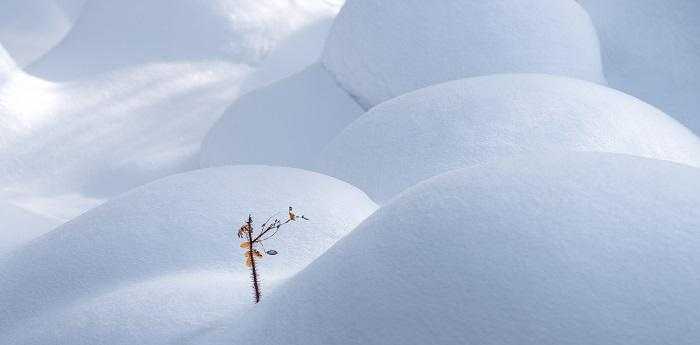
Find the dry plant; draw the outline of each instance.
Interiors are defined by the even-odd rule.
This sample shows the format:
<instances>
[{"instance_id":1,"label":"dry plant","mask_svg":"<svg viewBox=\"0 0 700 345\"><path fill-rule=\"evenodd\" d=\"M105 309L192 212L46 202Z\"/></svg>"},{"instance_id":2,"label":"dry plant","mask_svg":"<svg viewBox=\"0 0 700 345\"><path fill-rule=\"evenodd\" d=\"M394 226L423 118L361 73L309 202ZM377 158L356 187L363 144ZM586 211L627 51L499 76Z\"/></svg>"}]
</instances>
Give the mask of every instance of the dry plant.
<instances>
[{"instance_id":1,"label":"dry plant","mask_svg":"<svg viewBox=\"0 0 700 345\"><path fill-rule=\"evenodd\" d=\"M239 246L246 250L244 254L244 260L245 264L251 271L251 277L253 292L254 302L259 303L261 299L260 276L257 264L257 260L262 259L265 254L273 256L279 253L275 250L268 250L263 253L257 248L264 250L264 241L268 240L276 236L281 228L291 222L302 220L309 221L304 215L298 216L293 213L293 208L289 207L287 218L283 221L273 216L269 217L260 227L256 232L253 223L252 215L249 215L246 221L239 229L237 234L239 238L244 241Z\"/></svg>"}]
</instances>

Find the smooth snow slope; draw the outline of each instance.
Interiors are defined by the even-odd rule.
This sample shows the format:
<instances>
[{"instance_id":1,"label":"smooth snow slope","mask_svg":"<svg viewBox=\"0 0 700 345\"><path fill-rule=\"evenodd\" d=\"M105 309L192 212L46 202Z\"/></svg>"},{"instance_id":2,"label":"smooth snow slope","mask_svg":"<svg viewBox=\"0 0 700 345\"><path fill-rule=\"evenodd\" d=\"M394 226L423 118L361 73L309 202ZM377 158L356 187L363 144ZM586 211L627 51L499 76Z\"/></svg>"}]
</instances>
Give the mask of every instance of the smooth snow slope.
<instances>
[{"instance_id":1,"label":"smooth snow slope","mask_svg":"<svg viewBox=\"0 0 700 345\"><path fill-rule=\"evenodd\" d=\"M29 69L33 73L52 80L67 80L137 64L152 62L211 59L256 65L285 37L320 18L333 17L338 10L338 4L308 0L301 1L287 0L152 0L148 1L132 0L88 0L79 20L66 38L53 50Z\"/></svg>"},{"instance_id":2,"label":"smooth snow slope","mask_svg":"<svg viewBox=\"0 0 700 345\"><path fill-rule=\"evenodd\" d=\"M641 345L663 344L694 345L700 337L700 175L699 169L672 163L620 155L589 153L561 153L518 158L452 172L421 184L384 207L276 292L257 309L195 344L232 344L255 334L257 344L319 345L350 344L454 345L458 344L530 345L553 344L585 345L594 344Z\"/></svg>"},{"instance_id":3,"label":"smooth snow slope","mask_svg":"<svg viewBox=\"0 0 700 345\"><path fill-rule=\"evenodd\" d=\"M345 129L325 150L319 162L319 171L352 183L365 191L376 201L382 203L403 190L422 180L456 168L478 164L502 157L523 152L557 150L596 151L630 154L700 166L700 138L662 112L632 97L612 89L585 81L548 75L523 74L519 75L498 75L459 80L430 87L398 97L375 107Z\"/></svg>"},{"instance_id":4,"label":"smooth snow slope","mask_svg":"<svg viewBox=\"0 0 700 345\"><path fill-rule=\"evenodd\" d=\"M38 235L46 232L56 227L61 223L57 220L48 218L28 211L15 205L0 201L0 256L6 255L10 251L19 247L26 242L34 238Z\"/></svg>"},{"instance_id":5,"label":"smooth snow slope","mask_svg":"<svg viewBox=\"0 0 700 345\"><path fill-rule=\"evenodd\" d=\"M582 0L583 5L591 15L600 35L606 76L612 86L642 99L660 108L676 118L700 135L700 99L697 95L700 88L700 26L697 21L700 16L700 2L693 0L667 0L663 1L649 0Z\"/></svg>"},{"instance_id":6,"label":"smooth snow slope","mask_svg":"<svg viewBox=\"0 0 700 345\"><path fill-rule=\"evenodd\" d=\"M0 82L3 82L9 73L15 70L16 68L15 64L13 60L9 55L2 45L0 43Z\"/></svg>"},{"instance_id":7,"label":"smooth snow slope","mask_svg":"<svg viewBox=\"0 0 700 345\"><path fill-rule=\"evenodd\" d=\"M164 276L154 279L118 287L113 291L97 296L91 296L80 300L70 306L24 321L17 327L8 332L4 332L0 340L0 345L93 345L97 344L114 345L165 345L182 344L182 340L218 323L220 318L236 316L253 307L248 279L242 280L229 272L197 271ZM265 293L269 293L277 282L273 279L265 279Z\"/></svg>"},{"instance_id":8,"label":"smooth snow slope","mask_svg":"<svg viewBox=\"0 0 700 345\"><path fill-rule=\"evenodd\" d=\"M404 93L434 84L451 80L497 73L541 73L570 76L604 84L598 38L588 15L575 1L549 0L528 1L516 0L465 1L459 0L426 1L422 0L390 0L376 1L348 0L338 16L327 42L323 62L337 78L339 82L367 108Z\"/></svg>"},{"instance_id":9,"label":"smooth snow slope","mask_svg":"<svg viewBox=\"0 0 700 345\"><path fill-rule=\"evenodd\" d=\"M0 333L23 318L38 315L43 311L58 308L81 298L95 297L122 285L180 271L221 270L231 272L237 279L247 282L239 287L247 290L249 273L244 265L236 232L248 215L252 212L258 225L278 211L284 217L288 206L294 206L300 214L306 214L312 221L292 224L282 231L278 239L266 243L266 248L278 250L280 255L265 259L260 267L264 279L285 278L304 267L373 212L376 206L366 195L351 185L323 175L296 169L261 166L236 166L200 170L173 176L148 184L119 197L75 219L13 253L4 264L0 261Z\"/></svg>"},{"instance_id":10,"label":"smooth snow slope","mask_svg":"<svg viewBox=\"0 0 700 345\"><path fill-rule=\"evenodd\" d=\"M24 66L41 57L59 42L69 31L75 20L84 0L2 0L0 4L0 41L8 50L19 65Z\"/></svg>"},{"instance_id":11,"label":"smooth snow slope","mask_svg":"<svg viewBox=\"0 0 700 345\"><path fill-rule=\"evenodd\" d=\"M236 164L266 164L304 168L312 167L322 149L346 126L362 114L363 110L344 90L339 87L321 64L316 64L298 74L262 89L256 90L242 97L230 108L224 114L210 131L202 146L200 161L202 167Z\"/></svg>"},{"instance_id":12,"label":"smooth snow slope","mask_svg":"<svg viewBox=\"0 0 700 345\"><path fill-rule=\"evenodd\" d=\"M136 186L170 174L196 168L201 141L217 118L240 93L240 85L250 72L247 66L218 62L153 64L125 69L86 80L54 84L21 75L0 89L0 117L14 122L13 129L0 129L5 144L0 146L0 185L17 192L20 196L35 198L55 198L63 195L74 194L99 200L116 195ZM22 203L37 212L63 218L70 218L85 211L84 205L73 205L58 199L57 205L36 209L30 202Z\"/></svg>"}]
</instances>

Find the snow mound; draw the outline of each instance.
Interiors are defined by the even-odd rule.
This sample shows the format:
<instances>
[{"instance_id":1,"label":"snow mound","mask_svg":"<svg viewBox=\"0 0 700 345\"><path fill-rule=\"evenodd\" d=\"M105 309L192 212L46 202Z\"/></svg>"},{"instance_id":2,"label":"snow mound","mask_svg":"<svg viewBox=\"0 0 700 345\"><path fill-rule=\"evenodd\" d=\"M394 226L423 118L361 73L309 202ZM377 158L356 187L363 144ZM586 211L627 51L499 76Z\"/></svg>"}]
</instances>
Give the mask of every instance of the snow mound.
<instances>
[{"instance_id":1,"label":"snow mound","mask_svg":"<svg viewBox=\"0 0 700 345\"><path fill-rule=\"evenodd\" d=\"M0 127L0 184L34 197L79 194L87 198L102 199L120 194L134 187L167 175L198 167L197 156L203 139L211 126L230 103L241 94L240 85L250 73L248 66L223 63L206 62L202 63L183 63L153 64L120 70L91 79L65 83L51 83L24 75L19 75L0 89L0 117L4 123Z\"/></svg>"},{"instance_id":2,"label":"snow mound","mask_svg":"<svg viewBox=\"0 0 700 345\"><path fill-rule=\"evenodd\" d=\"M590 344L650 345L655 344L696 344L700 334L700 237L700 169L670 163L621 155L593 153L565 153L517 158L448 173L417 186L385 206L272 295L258 308L200 344L232 344L250 334L265 334L255 340L259 344L319 345L334 344L497 344L501 345Z\"/></svg>"},{"instance_id":3,"label":"snow mound","mask_svg":"<svg viewBox=\"0 0 700 345\"><path fill-rule=\"evenodd\" d=\"M162 179L127 193L79 217L12 253L0 267L0 332L11 324L27 317L38 316L40 312L59 308L78 299L98 296L120 286L182 271L221 270L230 272L239 280L247 282L238 288L247 290L249 273L244 265L236 232L249 213L253 213L258 225L278 210L284 216L288 206L292 205L310 218L309 222L292 224L277 238L266 243L266 248L279 250L280 255L264 259L260 267L263 280L284 278L300 270L373 212L376 206L365 194L348 184L326 176L297 169L260 166L238 166L199 170Z\"/></svg>"},{"instance_id":4,"label":"snow mound","mask_svg":"<svg viewBox=\"0 0 700 345\"><path fill-rule=\"evenodd\" d=\"M700 88L700 25L696 22L700 16L700 2L685 0L654 1L650 0L639 1L635 0L582 0L583 5L591 15L600 35L606 76L612 86L642 99L660 108L676 118L700 135L700 99L696 96Z\"/></svg>"},{"instance_id":5,"label":"snow mound","mask_svg":"<svg viewBox=\"0 0 700 345\"><path fill-rule=\"evenodd\" d=\"M561 75L604 83L598 40L595 30L586 12L575 1L547 0L536 1L504 0L477 1L445 0L441 1L403 0L371 1L349 0L339 14L327 42L323 61L339 82L367 108L404 93L438 83L461 78L502 73L540 73Z\"/></svg>"},{"instance_id":6,"label":"snow mound","mask_svg":"<svg viewBox=\"0 0 700 345\"><path fill-rule=\"evenodd\" d=\"M20 246L24 243L34 238L39 234L44 233L54 228L61 223L57 220L48 218L34 213L12 204L0 201L0 219L3 219L0 223L0 256L4 255L10 251Z\"/></svg>"},{"instance_id":7,"label":"snow mound","mask_svg":"<svg viewBox=\"0 0 700 345\"><path fill-rule=\"evenodd\" d=\"M58 43L65 36L72 26L75 20L84 0L3 0L0 4L0 40L18 63L23 66L28 64L42 56Z\"/></svg>"},{"instance_id":8,"label":"snow mound","mask_svg":"<svg viewBox=\"0 0 700 345\"><path fill-rule=\"evenodd\" d=\"M320 64L316 64L296 75L265 88L254 91L242 97L227 111L209 133L203 145L200 162L203 167L233 164L263 164L307 168L311 167L324 147L346 126L362 114L363 110L343 89L339 88L333 79Z\"/></svg>"},{"instance_id":9,"label":"snow mound","mask_svg":"<svg viewBox=\"0 0 700 345\"><path fill-rule=\"evenodd\" d=\"M131 65L150 62L207 60L212 59L252 65L258 65L277 44L288 35L320 18L333 17L338 10L338 4L308 0L299 1L291 0L152 0L148 1L132 0L117 1L109 0L89 0L85 5L80 19L65 39L47 55L30 68L31 73L54 80L68 80Z\"/></svg>"},{"instance_id":10,"label":"snow mound","mask_svg":"<svg viewBox=\"0 0 700 345\"><path fill-rule=\"evenodd\" d=\"M2 344L41 345L59 344L82 345L106 344L115 345L162 345L183 344L179 340L185 340L202 328L208 327L225 317L239 316L241 312L253 307L249 290L245 288L250 282L238 280L233 274L222 272L196 272L170 275L121 287L99 296L82 299L68 307L22 322L20 326L3 334ZM271 281L266 280L265 291L270 292Z\"/></svg>"},{"instance_id":11,"label":"snow mound","mask_svg":"<svg viewBox=\"0 0 700 345\"><path fill-rule=\"evenodd\" d=\"M628 154L700 166L700 138L657 109L623 93L592 83L557 76L522 74L518 75L498 75L459 80L423 89L386 102L374 108L347 127L324 151L319 162L319 171L349 182L365 191L376 201L382 203L403 190L422 180L453 169L482 163L501 157L523 152L557 150L596 151Z\"/></svg>"}]
</instances>

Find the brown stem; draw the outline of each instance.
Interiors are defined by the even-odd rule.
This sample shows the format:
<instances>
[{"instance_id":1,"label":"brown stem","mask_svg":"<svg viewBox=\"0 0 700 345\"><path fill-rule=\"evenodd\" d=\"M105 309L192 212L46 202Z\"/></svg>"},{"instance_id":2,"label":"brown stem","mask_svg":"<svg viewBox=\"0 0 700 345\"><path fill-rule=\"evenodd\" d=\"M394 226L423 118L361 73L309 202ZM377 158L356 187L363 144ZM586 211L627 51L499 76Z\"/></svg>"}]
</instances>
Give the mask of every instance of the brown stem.
<instances>
[{"instance_id":1,"label":"brown stem","mask_svg":"<svg viewBox=\"0 0 700 345\"><path fill-rule=\"evenodd\" d=\"M248 232L248 241L249 243L248 254L251 261L251 273L255 303L259 303L261 298L261 294L260 290L259 281L257 273L256 262L254 252L254 243L252 231L252 219L249 215L248 224L250 227L251 231Z\"/></svg>"}]
</instances>

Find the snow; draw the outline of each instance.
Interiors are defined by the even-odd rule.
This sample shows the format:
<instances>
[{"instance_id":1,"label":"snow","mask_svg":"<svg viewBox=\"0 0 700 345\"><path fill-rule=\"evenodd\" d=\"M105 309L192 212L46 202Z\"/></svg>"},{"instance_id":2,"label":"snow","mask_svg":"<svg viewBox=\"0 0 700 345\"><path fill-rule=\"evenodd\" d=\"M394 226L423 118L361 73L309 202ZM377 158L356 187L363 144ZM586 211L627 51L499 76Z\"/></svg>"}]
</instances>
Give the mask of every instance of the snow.
<instances>
[{"instance_id":1,"label":"snow","mask_svg":"<svg viewBox=\"0 0 700 345\"><path fill-rule=\"evenodd\" d=\"M6 78L8 74L16 69L15 63L1 44L0 45L0 84Z\"/></svg>"},{"instance_id":2,"label":"snow","mask_svg":"<svg viewBox=\"0 0 700 345\"><path fill-rule=\"evenodd\" d=\"M231 344L255 334L257 344L321 345L334 344L488 344L511 345L560 344L618 344L622 345L695 344L700 337L697 321L700 317L700 241L696 233L700 226L700 169L667 162L611 154L567 152L514 158L453 172L425 182L393 200L264 301L260 307L190 344Z\"/></svg>"},{"instance_id":3,"label":"snow","mask_svg":"<svg viewBox=\"0 0 700 345\"><path fill-rule=\"evenodd\" d=\"M12 190L0 194L12 200L29 196L36 198L55 198L61 207L47 215L69 219L87 210L82 202L65 204L65 196L74 194L100 202L134 187L161 177L198 167L197 156L202 141L210 127L231 102L241 94L240 86L251 71L247 66L216 62L182 63L141 65L105 74L95 78L63 83L51 83L19 73L0 89L0 116L5 124L0 130L0 185ZM40 213L44 211L27 206Z\"/></svg>"},{"instance_id":4,"label":"snow","mask_svg":"<svg viewBox=\"0 0 700 345\"><path fill-rule=\"evenodd\" d=\"M0 219L3 219L0 223L0 257L17 248L38 235L46 232L54 228L61 223L57 220L48 218L28 211L22 208L12 204L0 201Z\"/></svg>"},{"instance_id":5,"label":"snow","mask_svg":"<svg viewBox=\"0 0 700 345\"><path fill-rule=\"evenodd\" d=\"M429 87L388 101L372 109L350 125L324 150L318 163L318 170L356 185L378 202L383 203L406 188L420 181L452 169L479 164L502 157L524 152L558 150L595 151L622 153L700 166L700 138L659 110L625 94L597 84L563 77L529 74L469 78Z\"/></svg>"},{"instance_id":6,"label":"snow","mask_svg":"<svg viewBox=\"0 0 700 345\"><path fill-rule=\"evenodd\" d=\"M374 1L348 0L338 16L327 42L323 62L343 86L367 108L404 93L434 84L451 80L497 73L541 73L567 76L604 83L598 38L588 14L575 1L547 0L534 1L508 0L472 1L451 0L435 1L413 0L394 0Z\"/></svg>"},{"instance_id":7,"label":"snow","mask_svg":"<svg viewBox=\"0 0 700 345\"><path fill-rule=\"evenodd\" d=\"M12 344L35 345L52 344L91 345L105 343L108 339L110 345L163 345L180 344L202 328L212 327L221 317L236 315L252 307L250 290L242 288L250 283L246 280L240 281L235 275L225 272L202 272L174 274L117 288L105 294L80 300L68 307L25 321L18 327L7 333L2 340ZM276 281L268 280L264 283L267 292Z\"/></svg>"},{"instance_id":8,"label":"snow","mask_svg":"<svg viewBox=\"0 0 700 345\"><path fill-rule=\"evenodd\" d=\"M277 44L289 35L320 19L333 17L338 10L338 4L308 0L152 0L148 1L132 0L89 0L85 5L79 20L63 41L29 69L33 74L53 80L67 80L93 75L128 66L154 62L185 61L209 59L220 60L257 66Z\"/></svg>"},{"instance_id":9,"label":"snow","mask_svg":"<svg viewBox=\"0 0 700 345\"><path fill-rule=\"evenodd\" d=\"M340 89L321 64L315 64L298 74L265 88L256 90L240 98L232 107L228 109L211 130L204 141L200 161L203 167L233 164L262 164L308 168L312 167L322 149L348 124L364 113L362 109L344 90Z\"/></svg>"},{"instance_id":10,"label":"snow","mask_svg":"<svg viewBox=\"0 0 700 345\"><path fill-rule=\"evenodd\" d=\"M18 249L0 263L0 333L34 324L21 321L59 313L51 322L42 323L46 328L40 333L63 332L52 328L55 322L66 324L60 313L76 313L83 315L79 310L92 310L91 304L107 313L111 311L109 305L126 299L133 284L150 281L157 286L169 285L161 282L159 277L176 274L225 271L224 281L241 281L236 285L216 285L220 289L244 290L250 298L249 273L243 263L236 232L249 213L253 214L258 225L279 210L284 216L288 206L294 206L299 214L303 214L312 220L302 223L294 223L283 229L277 238L266 242L266 248L279 250L280 255L264 259L260 267L264 284L288 277L304 267L373 212L376 206L366 195L351 185L326 176L298 169L262 166L233 166L193 171L159 180L117 197ZM148 317L148 305L129 301L123 313L131 313L128 308L134 308L134 318ZM209 313L204 306L192 306L193 301L174 300L172 308L194 308L193 312ZM175 283L172 291L162 288L159 293L188 297ZM177 310L162 315L164 322L171 318L179 318ZM225 307L208 302L215 312ZM98 325L94 331L99 333L110 327ZM114 322L120 314L103 315ZM235 300L233 296L222 301L222 305ZM197 289L186 282L183 289ZM156 315L154 323L162 316Z\"/></svg>"},{"instance_id":11,"label":"snow","mask_svg":"<svg viewBox=\"0 0 700 345\"><path fill-rule=\"evenodd\" d=\"M24 66L38 59L62 40L71 28L85 0L3 0L0 4L0 40L20 66Z\"/></svg>"},{"instance_id":12,"label":"snow","mask_svg":"<svg viewBox=\"0 0 700 345\"><path fill-rule=\"evenodd\" d=\"M667 0L663 1L645 0L581 0L583 4L590 14L597 27L601 40L605 72L611 85L642 99L660 108L676 118L700 135L700 100L697 96L700 85L700 27L697 22L700 12L700 2L689 0Z\"/></svg>"},{"instance_id":13,"label":"snow","mask_svg":"<svg viewBox=\"0 0 700 345\"><path fill-rule=\"evenodd\" d=\"M84 10L78 0L61 0L59 5L76 16L77 24L63 42L29 70L53 81L22 73L12 73L9 83L0 82L0 184L0 198L19 204L34 212L61 219L68 220L127 190L158 178L199 167L198 156L204 136L228 106L244 93L292 74L318 60L331 21L342 3L335 1L248 0L120 2L93 0L86 3ZM234 50L250 57L231 55ZM0 55L0 75L5 60Z\"/></svg>"}]
</instances>

